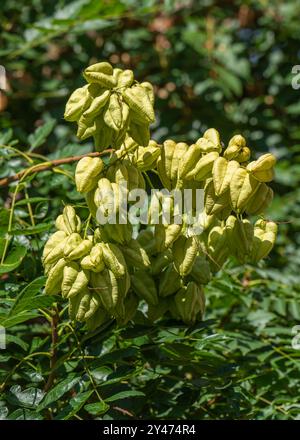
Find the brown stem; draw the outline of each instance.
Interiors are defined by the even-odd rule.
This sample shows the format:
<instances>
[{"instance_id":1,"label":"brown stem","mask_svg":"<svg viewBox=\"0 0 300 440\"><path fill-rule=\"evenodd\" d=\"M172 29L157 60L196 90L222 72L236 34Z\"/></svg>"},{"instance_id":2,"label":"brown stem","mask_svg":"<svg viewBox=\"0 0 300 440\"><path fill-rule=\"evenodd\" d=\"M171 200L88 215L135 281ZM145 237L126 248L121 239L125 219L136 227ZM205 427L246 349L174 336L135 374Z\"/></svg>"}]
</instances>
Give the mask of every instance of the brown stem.
<instances>
[{"instance_id":1,"label":"brown stem","mask_svg":"<svg viewBox=\"0 0 300 440\"><path fill-rule=\"evenodd\" d=\"M48 377L47 383L45 384L44 391L47 392L52 386L54 381L55 375L55 367L57 359L57 353L58 335L57 326L59 319L59 313L57 307L55 307L52 317L51 322L51 345L50 356L51 354L50 361L50 373Z\"/></svg>"},{"instance_id":2,"label":"brown stem","mask_svg":"<svg viewBox=\"0 0 300 440\"><path fill-rule=\"evenodd\" d=\"M75 156L54 160L44 163L46 164L36 165L33 169L27 168L12 176L10 176L0 180L0 186L6 186L10 183L14 181L20 180L25 174L28 175L44 171L51 168L65 164L79 161L81 159L84 157L96 157L108 154L112 152L112 149L108 149L101 152L95 152L82 155Z\"/></svg>"}]
</instances>

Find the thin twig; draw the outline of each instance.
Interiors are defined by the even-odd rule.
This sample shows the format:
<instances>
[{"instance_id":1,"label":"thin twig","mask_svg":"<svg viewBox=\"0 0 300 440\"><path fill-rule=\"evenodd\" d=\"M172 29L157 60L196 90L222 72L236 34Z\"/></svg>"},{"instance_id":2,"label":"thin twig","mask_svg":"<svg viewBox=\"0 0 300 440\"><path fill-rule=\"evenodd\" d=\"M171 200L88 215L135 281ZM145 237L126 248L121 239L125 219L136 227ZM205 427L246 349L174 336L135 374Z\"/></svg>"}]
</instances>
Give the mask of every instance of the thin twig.
<instances>
[{"instance_id":1,"label":"thin twig","mask_svg":"<svg viewBox=\"0 0 300 440\"><path fill-rule=\"evenodd\" d=\"M52 387L55 377L55 369L57 358L57 354L58 334L57 327L59 319L59 313L57 307L56 307L53 312L52 318L51 321L51 339L52 341L50 353L51 357L50 358L50 373L48 377L47 383L45 384L44 391L47 392Z\"/></svg>"},{"instance_id":2,"label":"thin twig","mask_svg":"<svg viewBox=\"0 0 300 440\"><path fill-rule=\"evenodd\" d=\"M49 161L45 163L38 164L34 166L21 171L13 176L10 176L0 180L0 186L7 186L9 183L20 180L24 175L28 175L41 172L51 168L59 166L65 164L76 162L85 157L97 157L105 155L110 153L114 150L108 149L101 152L96 152L75 156Z\"/></svg>"}]
</instances>

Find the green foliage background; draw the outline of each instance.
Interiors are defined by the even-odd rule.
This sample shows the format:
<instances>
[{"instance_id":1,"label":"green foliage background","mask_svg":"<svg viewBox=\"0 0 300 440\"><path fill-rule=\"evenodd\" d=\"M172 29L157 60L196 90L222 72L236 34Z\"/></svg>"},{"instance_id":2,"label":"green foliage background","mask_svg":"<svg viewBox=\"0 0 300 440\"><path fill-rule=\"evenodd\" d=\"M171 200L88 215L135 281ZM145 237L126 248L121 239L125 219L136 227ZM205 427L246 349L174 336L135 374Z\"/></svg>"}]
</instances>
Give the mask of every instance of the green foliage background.
<instances>
[{"instance_id":1,"label":"green foliage background","mask_svg":"<svg viewBox=\"0 0 300 440\"><path fill-rule=\"evenodd\" d=\"M0 63L7 70L9 90L6 97L2 94L0 121L0 177L6 177L36 163L92 151L90 142L79 144L74 135L74 127L62 121L63 109L69 93L83 84L81 72L84 67L99 60L108 60L116 66L133 69L137 78L155 84L157 121L152 130L152 137L160 142L168 137L193 143L208 126L220 129L224 143L235 133L243 133L256 154L269 151L279 157L273 188L277 196L267 216L280 223L277 244L269 259L256 267L237 267L231 261L206 288L207 308L205 321L190 330L165 321L152 328L140 312L134 323L118 330L113 322L93 334L87 334L79 327L74 329L67 319L64 307L56 298L43 296L44 280L40 260L43 244L53 228L53 220L62 209L63 203L82 204L82 198L74 189L72 164L33 175L0 190L0 254L8 254L0 268L0 324L7 330L7 348L0 351L0 417L11 419L118 419L122 418L217 419L299 419L300 369L300 351L292 347L293 327L300 323L299 289L300 139L300 91L292 87L292 67L300 63L300 3L296 0L277 1L151 0L86 0L66 1L34 0L30 1L4 0L0 13L1 30ZM57 321L58 337L54 348L51 342L51 322Z\"/></svg>"}]
</instances>

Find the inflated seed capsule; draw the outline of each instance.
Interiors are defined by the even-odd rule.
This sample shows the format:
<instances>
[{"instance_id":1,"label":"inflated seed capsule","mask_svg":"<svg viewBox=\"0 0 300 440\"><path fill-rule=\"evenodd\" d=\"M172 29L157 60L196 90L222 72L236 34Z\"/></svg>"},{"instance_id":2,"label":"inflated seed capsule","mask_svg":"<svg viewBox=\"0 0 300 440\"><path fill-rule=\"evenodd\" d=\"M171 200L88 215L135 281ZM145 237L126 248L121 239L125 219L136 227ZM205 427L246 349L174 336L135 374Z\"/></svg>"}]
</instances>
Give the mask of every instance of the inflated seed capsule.
<instances>
[{"instance_id":1,"label":"inflated seed capsule","mask_svg":"<svg viewBox=\"0 0 300 440\"><path fill-rule=\"evenodd\" d=\"M197 320L201 320L205 310L205 298L203 288L198 286L193 282L189 282L187 287L180 289L176 294L174 300L178 315L179 315L184 323L188 325L194 324Z\"/></svg>"},{"instance_id":2,"label":"inflated seed capsule","mask_svg":"<svg viewBox=\"0 0 300 440\"><path fill-rule=\"evenodd\" d=\"M78 163L75 172L75 181L78 192L83 193L87 193L96 188L98 183L99 178L104 166L102 159L97 157L93 158L94 157L83 157Z\"/></svg>"},{"instance_id":3,"label":"inflated seed capsule","mask_svg":"<svg viewBox=\"0 0 300 440\"><path fill-rule=\"evenodd\" d=\"M230 195L231 203L233 210L239 213L244 211L248 202L254 195L259 188L259 184L258 180L253 177L245 168L239 167L235 172L232 177L230 184Z\"/></svg>"},{"instance_id":4,"label":"inflated seed capsule","mask_svg":"<svg viewBox=\"0 0 300 440\"><path fill-rule=\"evenodd\" d=\"M147 271L137 270L131 277L132 288L137 295L148 303L154 305L158 304L158 298L156 286L153 278Z\"/></svg>"},{"instance_id":5,"label":"inflated seed capsule","mask_svg":"<svg viewBox=\"0 0 300 440\"><path fill-rule=\"evenodd\" d=\"M254 230L254 235L253 244L250 257L250 261L256 264L260 260L264 258L269 254L273 247L276 239L278 227L276 223L271 221L267 221L260 219L255 223Z\"/></svg>"},{"instance_id":6,"label":"inflated seed capsule","mask_svg":"<svg viewBox=\"0 0 300 440\"><path fill-rule=\"evenodd\" d=\"M64 116L65 120L70 121L78 121L81 116L91 103L92 99L88 91L88 84L82 87L75 90L71 95L66 104Z\"/></svg>"},{"instance_id":7,"label":"inflated seed capsule","mask_svg":"<svg viewBox=\"0 0 300 440\"><path fill-rule=\"evenodd\" d=\"M255 161L251 162L247 165L247 169L255 178L261 182L269 182L273 180L274 176L274 171L273 169L276 163L276 159L274 155L270 153L267 153Z\"/></svg>"},{"instance_id":8,"label":"inflated seed capsule","mask_svg":"<svg viewBox=\"0 0 300 440\"><path fill-rule=\"evenodd\" d=\"M175 242L172 249L174 264L174 266L180 275L183 277L189 274L195 261L199 248L198 243L196 237L190 237L180 236Z\"/></svg>"}]
</instances>

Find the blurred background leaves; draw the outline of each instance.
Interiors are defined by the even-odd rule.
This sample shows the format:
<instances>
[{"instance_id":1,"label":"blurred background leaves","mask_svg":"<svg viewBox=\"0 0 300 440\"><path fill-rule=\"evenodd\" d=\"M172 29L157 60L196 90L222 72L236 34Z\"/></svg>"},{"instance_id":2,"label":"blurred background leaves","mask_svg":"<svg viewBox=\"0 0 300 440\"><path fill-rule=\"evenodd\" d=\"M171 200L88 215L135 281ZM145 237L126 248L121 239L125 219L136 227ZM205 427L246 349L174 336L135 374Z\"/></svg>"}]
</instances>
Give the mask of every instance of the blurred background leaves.
<instances>
[{"instance_id":1,"label":"blurred background leaves","mask_svg":"<svg viewBox=\"0 0 300 440\"><path fill-rule=\"evenodd\" d=\"M300 322L299 290L300 240L300 127L300 91L292 87L292 67L300 63L300 3L296 0L281 2L258 1L174 0L122 0L31 1L3 0L1 9L0 61L7 73L7 90L0 95L0 177L7 177L38 161L64 157L91 151L92 145L88 142L78 143L73 126L63 122L64 105L71 91L83 84L81 73L84 67L100 60L107 60L117 67L133 69L137 79L150 81L155 85L157 122L152 128L152 137L160 142L170 137L192 143L210 126L219 129L225 144L234 133L242 133L255 153L270 151L277 156L276 176L273 186L276 196L268 216L279 223L279 238L270 258L259 267L235 267L232 262L208 285L206 321L193 329L180 328L172 322L163 322L155 328L149 326L142 314L125 329L116 329L113 324L94 335L86 335L79 326L75 332L64 317L64 304L59 304L60 315L55 369L50 365L52 308L57 298L42 296L41 250L57 214L65 203L82 204L82 198L74 189L72 178L74 164L34 175L0 190L0 254L7 254L0 272L0 323L8 328L7 349L0 351L0 381L1 385L0 417L13 419L70 418L229 418L288 419L297 418L299 413L299 350L292 347L293 327Z\"/></svg>"}]
</instances>

